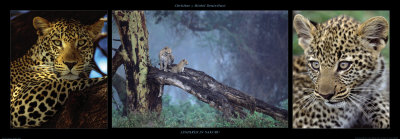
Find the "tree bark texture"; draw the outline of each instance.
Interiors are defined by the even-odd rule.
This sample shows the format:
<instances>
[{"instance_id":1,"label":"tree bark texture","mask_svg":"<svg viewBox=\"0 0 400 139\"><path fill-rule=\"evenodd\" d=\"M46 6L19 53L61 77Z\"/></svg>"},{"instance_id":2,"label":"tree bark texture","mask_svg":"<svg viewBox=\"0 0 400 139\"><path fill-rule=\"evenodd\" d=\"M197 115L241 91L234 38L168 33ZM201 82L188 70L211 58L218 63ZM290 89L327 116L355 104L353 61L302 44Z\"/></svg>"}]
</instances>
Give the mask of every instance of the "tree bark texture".
<instances>
[{"instance_id":1,"label":"tree bark texture","mask_svg":"<svg viewBox=\"0 0 400 139\"><path fill-rule=\"evenodd\" d=\"M108 84L106 80L104 83L98 84L91 88L88 88L83 91L79 91L71 92L69 97L64 106L58 111L56 115L47 122L39 128L108 128Z\"/></svg>"},{"instance_id":2,"label":"tree bark texture","mask_svg":"<svg viewBox=\"0 0 400 139\"><path fill-rule=\"evenodd\" d=\"M118 52L115 56L121 60L122 57L122 64L124 65L126 77L126 90L127 96L125 104L129 112L138 112L143 113L152 111L161 112L162 107L162 103L161 98L157 97L157 94L149 92L156 92L159 90L159 86L152 84L148 84L147 81L148 67L150 67L148 39L148 32L146 26L145 20L144 11L122 11L118 10L113 12L113 16L117 24L122 45ZM118 66L113 66L113 70L117 70Z\"/></svg>"},{"instance_id":3,"label":"tree bark texture","mask_svg":"<svg viewBox=\"0 0 400 139\"><path fill-rule=\"evenodd\" d=\"M277 120L287 122L288 114L287 110L282 109L269 104L235 89L218 82L213 78L201 71L197 71L189 68L185 68L184 72L178 73L165 72L154 67L150 67L148 78L149 82L157 84L172 85L178 87L191 94L197 97L198 99L223 112L225 116L231 116L236 115L236 111L241 116L245 115L244 109L248 109L252 112L256 111L270 116Z\"/></svg>"}]
</instances>

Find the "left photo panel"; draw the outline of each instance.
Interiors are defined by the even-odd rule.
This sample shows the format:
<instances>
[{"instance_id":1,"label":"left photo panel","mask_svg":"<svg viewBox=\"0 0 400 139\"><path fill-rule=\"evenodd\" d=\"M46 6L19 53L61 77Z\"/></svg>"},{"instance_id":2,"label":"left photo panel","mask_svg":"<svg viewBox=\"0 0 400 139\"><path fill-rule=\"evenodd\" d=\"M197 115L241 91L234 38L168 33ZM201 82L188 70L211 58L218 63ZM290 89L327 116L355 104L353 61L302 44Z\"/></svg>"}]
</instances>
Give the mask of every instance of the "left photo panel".
<instances>
[{"instance_id":1,"label":"left photo panel","mask_svg":"<svg viewBox=\"0 0 400 139\"><path fill-rule=\"evenodd\" d=\"M10 12L10 91L10 124L11 128L107 128L109 123L108 120L108 94L107 61L108 46L107 45L107 11L37 11L15 10Z\"/></svg>"}]
</instances>

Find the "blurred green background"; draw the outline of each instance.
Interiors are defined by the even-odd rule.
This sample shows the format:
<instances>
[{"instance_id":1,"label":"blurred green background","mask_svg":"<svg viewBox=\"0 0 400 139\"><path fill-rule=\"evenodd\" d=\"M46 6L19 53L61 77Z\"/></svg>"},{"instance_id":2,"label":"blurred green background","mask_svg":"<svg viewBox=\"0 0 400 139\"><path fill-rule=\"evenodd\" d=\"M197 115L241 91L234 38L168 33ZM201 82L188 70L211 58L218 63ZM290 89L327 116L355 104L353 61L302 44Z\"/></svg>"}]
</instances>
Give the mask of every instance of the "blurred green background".
<instances>
[{"instance_id":1,"label":"blurred green background","mask_svg":"<svg viewBox=\"0 0 400 139\"><path fill-rule=\"evenodd\" d=\"M298 14L302 14L302 15L310 20L318 23L322 23L334 17L336 17L340 15L346 15L352 17L361 23L375 16L382 16L386 18L390 25L389 11L294 11L293 13L292 22L293 20L294 15ZM293 34L293 39L292 43L293 49L293 55L299 55L303 54L303 50L298 44L298 40L297 35L294 29L293 28L292 36ZM390 31L389 34L389 40L386 46L382 51L382 53L384 56L387 63L389 63L389 59L390 39Z\"/></svg>"}]
</instances>

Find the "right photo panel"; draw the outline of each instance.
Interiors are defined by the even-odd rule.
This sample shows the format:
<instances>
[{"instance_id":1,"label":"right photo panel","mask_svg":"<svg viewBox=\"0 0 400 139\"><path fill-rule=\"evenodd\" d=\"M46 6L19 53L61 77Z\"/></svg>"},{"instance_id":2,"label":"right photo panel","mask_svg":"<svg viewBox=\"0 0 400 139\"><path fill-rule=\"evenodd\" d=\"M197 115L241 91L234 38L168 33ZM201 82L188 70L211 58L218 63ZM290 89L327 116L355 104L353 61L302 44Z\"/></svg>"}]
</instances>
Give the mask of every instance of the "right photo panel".
<instances>
[{"instance_id":1,"label":"right photo panel","mask_svg":"<svg viewBox=\"0 0 400 139\"><path fill-rule=\"evenodd\" d=\"M293 23L293 72L293 100L292 98L293 106L293 128L390 128L389 79L389 63L390 39L389 30L390 26L389 11L293 11L292 21Z\"/></svg>"}]
</instances>

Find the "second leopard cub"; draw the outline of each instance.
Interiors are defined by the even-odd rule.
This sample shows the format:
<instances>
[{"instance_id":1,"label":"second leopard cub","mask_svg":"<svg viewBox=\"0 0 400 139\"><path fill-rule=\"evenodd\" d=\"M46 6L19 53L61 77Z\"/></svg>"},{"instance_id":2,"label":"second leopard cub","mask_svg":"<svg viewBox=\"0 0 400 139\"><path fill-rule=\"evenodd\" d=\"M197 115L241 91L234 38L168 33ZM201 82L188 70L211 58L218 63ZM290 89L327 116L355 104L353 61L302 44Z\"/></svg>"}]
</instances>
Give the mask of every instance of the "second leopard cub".
<instances>
[{"instance_id":1,"label":"second leopard cub","mask_svg":"<svg viewBox=\"0 0 400 139\"><path fill-rule=\"evenodd\" d=\"M176 65L172 67L170 71L174 73L184 72L184 66L188 64L188 61L185 59L182 60Z\"/></svg>"},{"instance_id":2,"label":"second leopard cub","mask_svg":"<svg viewBox=\"0 0 400 139\"><path fill-rule=\"evenodd\" d=\"M171 69L169 71L173 73L185 72L184 71L184 66L188 64L188 61L185 59L181 60L177 65L171 67ZM163 85L160 86L160 91L158 97L161 97L163 94Z\"/></svg>"}]
</instances>

